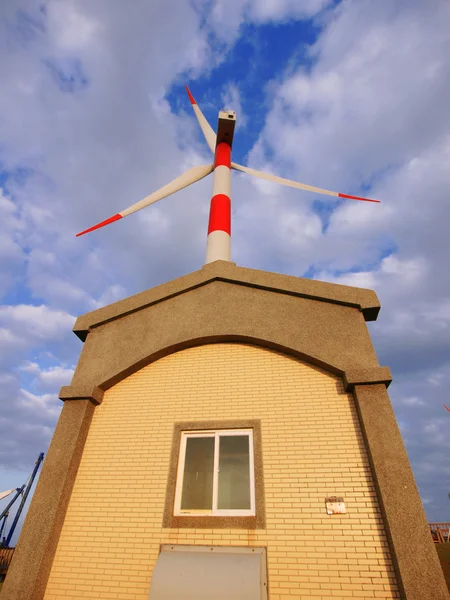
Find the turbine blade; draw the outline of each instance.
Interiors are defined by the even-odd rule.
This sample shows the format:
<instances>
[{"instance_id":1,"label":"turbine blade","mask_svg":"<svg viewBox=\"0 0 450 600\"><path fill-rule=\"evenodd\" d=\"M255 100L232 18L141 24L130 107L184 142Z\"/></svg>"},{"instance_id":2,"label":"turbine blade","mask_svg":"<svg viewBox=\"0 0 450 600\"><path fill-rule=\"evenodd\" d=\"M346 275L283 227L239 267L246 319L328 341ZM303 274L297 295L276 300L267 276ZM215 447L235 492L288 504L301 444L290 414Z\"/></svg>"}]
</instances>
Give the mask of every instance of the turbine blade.
<instances>
[{"instance_id":1,"label":"turbine blade","mask_svg":"<svg viewBox=\"0 0 450 600\"><path fill-rule=\"evenodd\" d=\"M76 237L83 235L96 229L98 229L133 213L158 201L196 182L202 179L211 173L214 168L214 164L209 164L191 168L183 174L153 193L117 214L77 234Z\"/></svg>"},{"instance_id":2,"label":"turbine blade","mask_svg":"<svg viewBox=\"0 0 450 600\"><path fill-rule=\"evenodd\" d=\"M444 403L443 405L447 410L448 411L450 412L450 408L448 408Z\"/></svg>"},{"instance_id":3,"label":"turbine blade","mask_svg":"<svg viewBox=\"0 0 450 600\"><path fill-rule=\"evenodd\" d=\"M14 489L8 490L1 492L0 493L0 500L6 497L15 491L16 491L15 488Z\"/></svg>"},{"instance_id":4,"label":"turbine blade","mask_svg":"<svg viewBox=\"0 0 450 600\"><path fill-rule=\"evenodd\" d=\"M214 154L216 145L216 134L204 116L197 104L187 85L186 90L194 112L204 136L207 143L213 154Z\"/></svg>"},{"instance_id":5,"label":"turbine blade","mask_svg":"<svg viewBox=\"0 0 450 600\"><path fill-rule=\"evenodd\" d=\"M253 176L284 185L295 188L313 192L337 197L363 201L379 203L381 201L362 197L349 195L332 191L317 187L297 182L259 171L231 162L231 168L236 170L241 171Z\"/></svg>"}]
</instances>

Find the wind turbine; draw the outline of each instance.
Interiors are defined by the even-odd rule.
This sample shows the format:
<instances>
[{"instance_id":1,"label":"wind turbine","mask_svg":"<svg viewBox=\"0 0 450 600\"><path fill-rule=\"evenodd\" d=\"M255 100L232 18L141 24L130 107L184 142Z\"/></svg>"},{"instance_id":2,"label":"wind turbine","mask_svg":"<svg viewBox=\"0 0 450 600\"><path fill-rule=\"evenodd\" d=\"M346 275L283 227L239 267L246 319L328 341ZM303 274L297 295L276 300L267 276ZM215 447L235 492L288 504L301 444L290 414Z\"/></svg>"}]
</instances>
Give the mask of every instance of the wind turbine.
<instances>
[{"instance_id":1,"label":"wind turbine","mask_svg":"<svg viewBox=\"0 0 450 600\"><path fill-rule=\"evenodd\" d=\"M250 168L231 161L231 154L236 118L235 112L231 110L219 111L217 133L215 133L198 106L187 85L186 90L194 112L207 143L214 156L214 162L206 165L193 167L169 183L133 205L105 220L77 234L77 237L117 221L170 195L196 182L213 173L213 188L210 209L207 243L206 263L218 260L230 261L231 239L231 169L237 170L262 179L295 188L336 197L369 202L380 202L372 199L340 193L286 179Z\"/></svg>"}]
</instances>

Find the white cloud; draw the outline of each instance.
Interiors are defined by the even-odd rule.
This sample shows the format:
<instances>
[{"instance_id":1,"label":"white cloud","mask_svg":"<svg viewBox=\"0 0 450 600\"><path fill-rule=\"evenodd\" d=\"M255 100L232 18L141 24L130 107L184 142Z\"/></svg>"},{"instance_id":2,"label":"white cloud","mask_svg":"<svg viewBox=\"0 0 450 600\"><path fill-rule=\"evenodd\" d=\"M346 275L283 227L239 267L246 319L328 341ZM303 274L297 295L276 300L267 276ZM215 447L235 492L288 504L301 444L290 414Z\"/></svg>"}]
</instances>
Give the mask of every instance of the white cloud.
<instances>
[{"instance_id":1,"label":"white cloud","mask_svg":"<svg viewBox=\"0 0 450 600\"><path fill-rule=\"evenodd\" d=\"M18 369L35 377L33 384L37 387L50 388L54 391L59 391L60 386L69 384L73 375L74 371L73 367L68 368L60 365L56 365L46 368L42 368L37 362L25 361Z\"/></svg>"},{"instance_id":2,"label":"white cloud","mask_svg":"<svg viewBox=\"0 0 450 600\"><path fill-rule=\"evenodd\" d=\"M311 183L347 185L364 178L370 181L382 170L411 159L424 150L447 130L450 120L445 110L445 98L448 92L449 78L445 76L448 66L443 59L450 45L446 25L450 10L447 3L434 2L434 9L416 2L405 4L399 11L389 2L342 2L311 53L316 61L310 73L302 67L282 81L276 91L263 139L265 145L275 151L276 156L292 163L298 171L311 178ZM428 76L431 66L440 76Z\"/></svg>"},{"instance_id":3,"label":"white cloud","mask_svg":"<svg viewBox=\"0 0 450 600\"><path fill-rule=\"evenodd\" d=\"M209 33L190 4L173 1L156 4L147 1L134 6L82 0L36 4L30 0L6 1L0 6L0 76L3 83L0 95L0 165L8 176L0 200L2 219L0 226L0 291L7 297L0 309L0 379L4 381L0 402L8 408L2 412L0 462L9 466L27 463L37 450L46 450L61 404L57 399L58 387L68 383L81 345L71 331L75 316L194 269L201 261L207 216L209 189L201 183L158 206L94 236L76 239L74 233L128 206L177 176L186 166L206 162L203 148L191 143L194 124L191 115L173 116L164 95L180 74L195 76L224 59L209 41ZM186 111L191 109L186 97Z\"/></svg>"},{"instance_id":4,"label":"white cloud","mask_svg":"<svg viewBox=\"0 0 450 600\"><path fill-rule=\"evenodd\" d=\"M249 12L250 16L257 22L276 21L282 21L290 19L307 19L314 16L330 4L332 0L304 0L301 2L294 0L254 0L250 4Z\"/></svg>"},{"instance_id":5,"label":"white cloud","mask_svg":"<svg viewBox=\"0 0 450 600\"><path fill-rule=\"evenodd\" d=\"M61 408L61 403L56 396L60 386L69 383L74 369L62 365L69 357L73 359L77 345L71 330L75 318L63 310L55 310L43 305L38 306L19 304L0 307L0 403L2 407L2 417L0 421L0 436L2 440L2 447L0 451L0 463L15 468L29 467L28 463L38 451L45 451ZM48 362L51 357L45 348L52 347L60 362L47 367L40 367L39 361ZM36 360L29 360L28 356L33 356Z\"/></svg>"},{"instance_id":6,"label":"white cloud","mask_svg":"<svg viewBox=\"0 0 450 600\"><path fill-rule=\"evenodd\" d=\"M60 411L60 403L55 394L48 394L36 395L22 389L20 393L20 401L24 408L33 412L38 411L41 413L46 413L51 418L57 418Z\"/></svg>"},{"instance_id":7,"label":"white cloud","mask_svg":"<svg viewBox=\"0 0 450 600\"><path fill-rule=\"evenodd\" d=\"M19 238L22 225L14 203L6 196L4 192L0 187L0 212L2 216L0 224L0 300L17 278L18 274L23 266L25 259L25 254L19 242Z\"/></svg>"},{"instance_id":8,"label":"white cloud","mask_svg":"<svg viewBox=\"0 0 450 600\"><path fill-rule=\"evenodd\" d=\"M72 327L75 321L75 317L63 311L53 310L44 305L37 306L20 304L12 306L0 306L0 326L2 326L2 331L10 332L12 337L16 336L20 340L26 339L41 340L59 338L66 334L67 330Z\"/></svg>"},{"instance_id":9,"label":"white cloud","mask_svg":"<svg viewBox=\"0 0 450 600\"><path fill-rule=\"evenodd\" d=\"M402 399L401 402L406 406L426 406L426 403L421 399L415 396L410 396Z\"/></svg>"},{"instance_id":10,"label":"white cloud","mask_svg":"<svg viewBox=\"0 0 450 600\"><path fill-rule=\"evenodd\" d=\"M74 233L125 208L193 165L209 161L186 102L186 111L175 117L165 97L173 82L211 72L239 35L241 23L265 24L319 14L321 33L309 56L311 64L299 66L294 55L286 72L265 87L272 107L249 159L250 166L344 192L374 194L383 204L368 205L324 199L318 208L316 196L239 176L234 178L233 259L242 265L300 275L312 267L319 278L376 289L384 306L377 324L371 326L381 363L393 367L396 379L390 391L423 490L430 482L430 464L444 465L433 438L446 450L439 424L450 384L449 302L448 257L450 118L445 99L450 95L448 3L345 1L323 13L326 0L265 2L245 0L185 3L174 2L128 4L83 0L47 3L47 13L28 0L6 1L0 6L0 23L9 23L0 36L0 78L0 159L9 176L0 203L3 217L0 226L0 290L8 295L0 312L2 399L6 425L0 433L8 449L0 458L6 464L22 464L48 443L58 410L57 387L67 382L80 345L71 333L75 315L198 268L202 264L211 182L205 180L155 206L85 238L75 239ZM243 83L235 80L223 98L241 112ZM436 427L437 437L424 431L422 423Z\"/></svg>"},{"instance_id":11,"label":"white cloud","mask_svg":"<svg viewBox=\"0 0 450 600\"><path fill-rule=\"evenodd\" d=\"M199 11L204 14L208 24L220 40L230 43L239 35L239 27L244 23L264 24L269 23L278 23L293 20L304 20L312 18L331 4L331 0L304 0L300 2L296 0L215 0L211 2L207 0L196 0L195 5Z\"/></svg>"},{"instance_id":12,"label":"white cloud","mask_svg":"<svg viewBox=\"0 0 450 600\"><path fill-rule=\"evenodd\" d=\"M85 50L91 45L95 43L95 38L99 36L102 27L100 19L93 17L92 12L84 10L81 3L70 0L63 2L52 2L47 5L46 9L48 13L48 26L53 38L53 42L58 49L68 52L75 53Z\"/></svg>"},{"instance_id":13,"label":"white cloud","mask_svg":"<svg viewBox=\"0 0 450 600\"><path fill-rule=\"evenodd\" d=\"M244 112L242 108L242 104L241 99L239 88L235 83L228 83L224 90L222 94L222 107L226 109L230 109L236 111L236 131L245 128L247 121L247 117Z\"/></svg>"}]
</instances>

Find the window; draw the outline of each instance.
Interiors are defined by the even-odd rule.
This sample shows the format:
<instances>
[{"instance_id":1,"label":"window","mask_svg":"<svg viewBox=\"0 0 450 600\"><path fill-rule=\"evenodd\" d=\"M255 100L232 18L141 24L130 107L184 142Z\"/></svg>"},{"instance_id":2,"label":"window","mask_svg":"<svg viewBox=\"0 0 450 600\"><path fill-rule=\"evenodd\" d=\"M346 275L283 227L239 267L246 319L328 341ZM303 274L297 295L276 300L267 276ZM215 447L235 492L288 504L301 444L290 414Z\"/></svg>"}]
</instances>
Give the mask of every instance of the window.
<instances>
[{"instance_id":1,"label":"window","mask_svg":"<svg viewBox=\"0 0 450 600\"><path fill-rule=\"evenodd\" d=\"M162 524L162 528L229 529L265 529L266 525L261 421L257 419L213 419L206 421L186 421L174 423ZM186 494L183 498L183 486L186 490ZM232 436L236 439L226 439ZM248 501L250 495L250 509Z\"/></svg>"},{"instance_id":2,"label":"window","mask_svg":"<svg viewBox=\"0 0 450 600\"><path fill-rule=\"evenodd\" d=\"M174 512L176 516L190 515L195 516L251 516L255 514L254 466L253 449L253 429L242 429L240 430L198 431L181 432L180 448L178 465Z\"/></svg>"}]
</instances>

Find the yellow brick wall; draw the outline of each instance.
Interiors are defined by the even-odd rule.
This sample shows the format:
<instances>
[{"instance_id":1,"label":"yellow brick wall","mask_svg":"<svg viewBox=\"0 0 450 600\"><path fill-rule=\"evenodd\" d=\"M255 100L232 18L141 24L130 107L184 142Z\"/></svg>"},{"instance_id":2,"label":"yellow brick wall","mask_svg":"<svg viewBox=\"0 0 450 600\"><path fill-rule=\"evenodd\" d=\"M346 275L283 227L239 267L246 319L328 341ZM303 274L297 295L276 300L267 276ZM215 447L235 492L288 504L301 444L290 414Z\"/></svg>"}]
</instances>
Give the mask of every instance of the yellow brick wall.
<instances>
[{"instance_id":1,"label":"yellow brick wall","mask_svg":"<svg viewBox=\"0 0 450 600\"><path fill-rule=\"evenodd\" d=\"M213 344L185 350L166 357L142 369L106 392L103 403L96 408L48 583L45 600L90 598L147 600L152 572L161 543L267 546L269 595L271 600L290 598L317 600L360 598L399 598L378 504L352 396L344 392L341 380L322 370L280 353L245 344ZM174 422L181 421L234 418L261 418L266 502L267 530L242 530L162 529L162 520ZM327 516L324 501L327 495L344 496L348 511L346 515Z\"/></svg>"}]
</instances>

